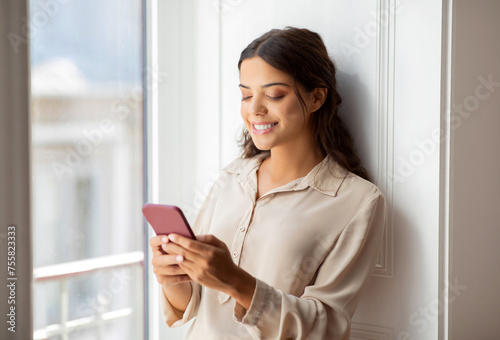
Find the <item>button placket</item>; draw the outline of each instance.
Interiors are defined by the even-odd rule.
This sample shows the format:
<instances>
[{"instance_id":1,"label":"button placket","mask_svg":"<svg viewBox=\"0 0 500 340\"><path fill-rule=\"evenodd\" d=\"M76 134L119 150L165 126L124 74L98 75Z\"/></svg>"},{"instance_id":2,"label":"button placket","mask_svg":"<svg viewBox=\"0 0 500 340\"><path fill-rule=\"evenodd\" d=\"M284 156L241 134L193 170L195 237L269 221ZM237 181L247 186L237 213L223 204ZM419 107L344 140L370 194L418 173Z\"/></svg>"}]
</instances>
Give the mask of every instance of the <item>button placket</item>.
<instances>
[{"instance_id":1,"label":"button placket","mask_svg":"<svg viewBox=\"0 0 500 340\"><path fill-rule=\"evenodd\" d=\"M247 211L245 215L241 220L240 224L237 228L234 235L231 250L231 255L234 263L239 265L241 256L242 246L244 242L253 211L254 207L252 203L252 206L249 211Z\"/></svg>"}]
</instances>

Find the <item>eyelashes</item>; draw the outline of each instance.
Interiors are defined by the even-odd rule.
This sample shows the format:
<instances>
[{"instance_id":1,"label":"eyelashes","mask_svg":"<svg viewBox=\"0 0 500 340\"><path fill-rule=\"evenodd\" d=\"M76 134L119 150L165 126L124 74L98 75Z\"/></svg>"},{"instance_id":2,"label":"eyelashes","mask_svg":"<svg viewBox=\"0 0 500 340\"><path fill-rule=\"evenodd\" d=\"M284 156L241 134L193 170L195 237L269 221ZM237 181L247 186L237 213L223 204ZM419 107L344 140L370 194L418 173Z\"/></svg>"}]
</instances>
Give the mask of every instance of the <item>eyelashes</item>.
<instances>
[{"instance_id":1,"label":"eyelashes","mask_svg":"<svg viewBox=\"0 0 500 340\"><path fill-rule=\"evenodd\" d=\"M278 101L284 97L284 95L282 95L280 96L275 97L267 96L267 97L269 100L274 101Z\"/></svg>"},{"instance_id":2,"label":"eyelashes","mask_svg":"<svg viewBox=\"0 0 500 340\"><path fill-rule=\"evenodd\" d=\"M280 100L285 96L283 95L274 97L270 96L266 96L266 98L272 101L276 102ZM242 101L245 101L252 98L252 96L246 96L248 97L244 97L240 100Z\"/></svg>"}]
</instances>

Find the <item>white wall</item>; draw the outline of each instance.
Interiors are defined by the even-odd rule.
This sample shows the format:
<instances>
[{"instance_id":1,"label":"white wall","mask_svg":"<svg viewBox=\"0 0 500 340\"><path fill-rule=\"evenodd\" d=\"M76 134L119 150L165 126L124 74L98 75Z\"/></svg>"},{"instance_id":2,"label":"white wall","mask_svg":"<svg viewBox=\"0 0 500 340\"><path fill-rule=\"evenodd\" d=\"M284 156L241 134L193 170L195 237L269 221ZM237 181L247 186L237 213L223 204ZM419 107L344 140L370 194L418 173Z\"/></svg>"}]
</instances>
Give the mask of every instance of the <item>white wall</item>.
<instances>
[{"instance_id":1,"label":"white wall","mask_svg":"<svg viewBox=\"0 0 500 340\"><path fill-rule=\"evenodd\" d=\"M353 328L353 339L380 339L384 336L399 339L429 340L438 337L438 312L429 316L420 312L439 299L439 195L440 157L438 141L431 152L423 153L418 143L431 137L433 131L440 128L441 44L441 3L432 0L420 1L342 1L320 0L307 2L278 0L270 1L217 0L159 1L159 70L170 75L158 86L159 112L158 132L159 136L159 201L165 203L176 203L194 212L218 170L237 155L235 139L241 125L237 62L241 51L252 40L270 29L289 25L309 28L320 33L337 65L340 89L345 100L341 111L352 130L363 160L386 195L391 206L388 227L380 265L356 313Z\"/></svg>"},{"instance_id":2,"label":"white wall","mask_svg":"<svg viewBox=\"0 0 500 340\"><path fill-rule=\"evenodd\" d=\"M449 339L500 339L500 325L498 320L500 301L500 132L500 1L490 0L473 1L469 0L457 0L455 4L452 74L452 103L456 104L451 124L450 216L450 281L457 280L460 289L451 289L449 293L450 308L449 329Z\"/></svg>"}]
</instances>

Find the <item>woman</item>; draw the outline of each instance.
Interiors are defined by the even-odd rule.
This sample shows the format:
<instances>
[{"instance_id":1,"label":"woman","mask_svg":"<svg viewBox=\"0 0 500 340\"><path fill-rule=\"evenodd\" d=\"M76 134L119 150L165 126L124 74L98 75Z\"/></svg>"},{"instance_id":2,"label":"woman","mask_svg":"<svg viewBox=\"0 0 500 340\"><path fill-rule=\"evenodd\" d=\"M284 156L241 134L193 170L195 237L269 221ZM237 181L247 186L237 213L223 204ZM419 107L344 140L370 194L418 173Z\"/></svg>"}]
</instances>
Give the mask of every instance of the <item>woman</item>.
<instances>
[{"instance_id":1,"label":"woman","mask_svg":"<svg viewBox=\"0 0 500 340\"><path fill-rule=\"evenodd\" d=\"M336 89L335 68L319 35L306 29L288 28L283 30L273 30L256 39L242 52L239 64L242 99L241 113L245 126L242 142L242 156L226 167L213 187L194 224L197 240L191 240L178 235L158 236L151 239L154 271L163 292L161 299L162 313L168 326L179 326L196 317L187 335L187 339L349 339L350 321L361 293L372 273L381 241L385 222L385 200L378 188L367 180L367 175L354 151L351 137L337 114L341 99Z\"/></svg>"}]
</instances>

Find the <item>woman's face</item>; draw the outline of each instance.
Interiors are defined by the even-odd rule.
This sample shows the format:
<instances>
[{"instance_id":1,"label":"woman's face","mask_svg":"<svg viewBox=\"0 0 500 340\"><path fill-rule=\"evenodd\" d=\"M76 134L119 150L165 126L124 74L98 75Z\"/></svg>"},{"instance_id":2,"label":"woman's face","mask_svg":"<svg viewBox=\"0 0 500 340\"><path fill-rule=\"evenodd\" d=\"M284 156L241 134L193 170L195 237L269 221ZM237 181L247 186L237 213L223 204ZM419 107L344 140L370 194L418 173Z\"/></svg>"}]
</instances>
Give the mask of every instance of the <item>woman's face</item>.
<instances>
[{"instance_id":1,"label":"woman's face","mask_svg":"<svg viewBox=\"0 0 500 340\"><path fill-rule=\"evenodd\" d=\"M242 95L241 112L242 117L256 147L261 150L269 150L278 147L294 148L311 144L312 138L308 123L314 98L313 93L308 93L297 86L306 105L305 113L293 88L293 80L290 75L269 65L261 57L254 57L243 61L240 67L240 87Z\"/></svg>"}]
</instances>

